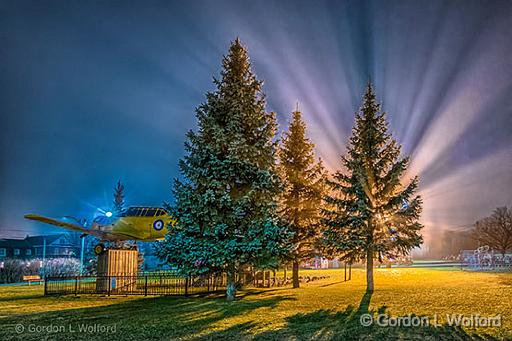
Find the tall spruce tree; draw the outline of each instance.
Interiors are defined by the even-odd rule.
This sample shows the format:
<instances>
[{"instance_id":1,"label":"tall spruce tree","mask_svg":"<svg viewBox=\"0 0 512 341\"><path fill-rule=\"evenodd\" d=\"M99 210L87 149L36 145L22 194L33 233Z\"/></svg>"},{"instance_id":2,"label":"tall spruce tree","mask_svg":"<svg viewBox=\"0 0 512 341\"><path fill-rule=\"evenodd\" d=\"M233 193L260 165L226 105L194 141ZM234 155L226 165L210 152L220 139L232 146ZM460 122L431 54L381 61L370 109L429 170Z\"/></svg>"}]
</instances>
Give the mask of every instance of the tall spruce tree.
<instances>
[{"instance_id":1,"label":"tall spruce tree","mask_svg":"<svg viewBox=\"0 0 512 341\"><path fill-rule=\"evenodd\" d=\"M381 262L384 257L395 257L406 254L413 248L419 246L422 242L420 231L422 225L418 222L422 203L421 198L415 194L418 184L418 177L413 178L405 187L400 184L409 162L409 158L400 159L400 147L388 131L385 113L381 112L372 85L368 84L362 106L357 114L347 153L342 159L347 172L336 171L333 179L328 182L332 193L325 198L329 208L324 211L325 217L323 221L326 228L324 232L324 243L331 252L341 255L345 260L366 260L367 290L372 292L374 288L373 273L373 263L375 257Z\"/></svg>"},{"instance_id":2,"label":"tall spruce tree","mask_svg":"<svg viewBox=\"0 0 512 341\"><path fill-rule=\"evenodd\" d=\"M316 161L314 153L314 144L306 137L306 126L302 118L301 113L298 109L292 113L292 118L287 132L283 136L279 155L281 176L284 184L281 201L280 214L289 225L294 234L291 240L293 247L289 257L292 263L292 280L294 289L299 287L299 264L301 260L313 257L318 249L318 242L320 234L320 228L321 210L326 178L325 170L320 160Z\"/></svg>"},{"instance_id":3,"label":"tall spruce tree","mask_svg":"<svg viewBox=\"0 0 512 341\"><path fill-rule=\"evenodd\" d=\"M125 203L124 200L124 186L121 182L120 180L119 180L114 188L114 194L113 209L115 214L119 214L124 208Z\"/></svg>"},{"instance_id":4,"label":"tall spruce tree","mask_svg":"<svg viewBox=\"0 0 512 341\"><path fill-rule=\"evenodd\" d=\"M173 192L176 203L170 208L178 222L157 249L159 256L185 273L227 272L227 300L234 300L236 291L235 274L249 265L261 264L281 255L289 235L279 222L277 211L277 200L281 187L276 161L277 144L275 140L276 126L275 114L265 111L265 98L262 92L262 82L257 80L251 69L248 53L238 38L230 46L228 55L223 58L221 80L213 79L217 90L206 93L206 102L197 108L198 131L188 133L185 145L186 155L179 164L183 180L175 180Z\"/></svg>"}]
</instances>

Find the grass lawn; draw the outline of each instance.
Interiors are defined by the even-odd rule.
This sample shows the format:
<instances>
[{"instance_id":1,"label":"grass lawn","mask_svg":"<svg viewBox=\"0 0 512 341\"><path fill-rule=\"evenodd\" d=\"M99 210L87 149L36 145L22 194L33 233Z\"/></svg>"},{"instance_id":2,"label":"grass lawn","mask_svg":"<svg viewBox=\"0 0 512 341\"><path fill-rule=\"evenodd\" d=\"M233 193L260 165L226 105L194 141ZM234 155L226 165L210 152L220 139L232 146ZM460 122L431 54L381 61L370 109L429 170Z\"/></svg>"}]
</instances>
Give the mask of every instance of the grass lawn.
<instances>
[{"instance_id":1,"label":"grass lawn","mask_svg":"<svg viewBox=\"0 0 512 341\"><path fill-rule=\"evenodd\" d=\"M472 273L449 269L375 269L376 291L371 295L365 295L365 275L362 269L353 269L351 282L343 282L343 270L302 271L302 275L327 275L331 278L304 284L300 289L282 288L241 290L238 302L228 303L218 296L200 297L122 297L80 296L42 297L42 286L0 286L0 340L20 339L29 340L83 339L88 340L142 340L252 339L294 340L298 339L383 340L439 340L463 340L480 337L485 338L512 339L512 274ZM360 315L370 313L375 319L381 312L393 317L403 317L412 314L429 317L429 325L417 327L387 327L372 325L366 328L360 324ZM501 314L501 327L483 328L447 326L446 314L493 316ZM78 329L85 326L98 329L83 332ZM438 325L433 325L436 313Z\"/></svg>"}]
</instances>

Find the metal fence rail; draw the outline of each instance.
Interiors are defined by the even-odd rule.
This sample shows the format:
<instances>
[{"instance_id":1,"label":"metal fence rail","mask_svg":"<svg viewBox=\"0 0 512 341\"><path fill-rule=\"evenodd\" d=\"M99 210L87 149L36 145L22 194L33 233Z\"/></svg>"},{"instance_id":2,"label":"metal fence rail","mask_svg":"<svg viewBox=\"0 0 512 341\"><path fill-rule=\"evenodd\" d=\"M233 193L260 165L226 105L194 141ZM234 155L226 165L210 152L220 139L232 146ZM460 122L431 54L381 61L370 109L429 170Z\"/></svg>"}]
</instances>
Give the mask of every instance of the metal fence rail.
<instances>
[{"instance_id":1,"label":"metal fence rail","mask_svg":"<svg viewBox=\"0 0 512 341\"><path fill-rule=\"evenodd\" d=\"M206 293L224 289L226 285L226 280L225 275L208 275L183 277L173 273L167 272L160 273L140 273L136 275L108 275L80 276L52 277L46 277L44 283L44 295L87 294L124 295L180 295L184 296L194 294Z\"/></svg>"}]
</instances>

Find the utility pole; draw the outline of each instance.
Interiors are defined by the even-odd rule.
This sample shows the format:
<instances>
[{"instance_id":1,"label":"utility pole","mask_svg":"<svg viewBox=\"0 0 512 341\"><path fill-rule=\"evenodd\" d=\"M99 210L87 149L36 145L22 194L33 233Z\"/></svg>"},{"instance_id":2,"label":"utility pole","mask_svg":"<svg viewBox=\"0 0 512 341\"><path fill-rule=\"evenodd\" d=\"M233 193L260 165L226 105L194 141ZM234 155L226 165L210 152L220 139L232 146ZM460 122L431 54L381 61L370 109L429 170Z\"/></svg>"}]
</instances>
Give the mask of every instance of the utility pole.
<instances>
[{"instance_id":1,"label":"utility pole","mask_svg":"<svg viewBox=\"0 0 512 341\"><path fill-rule=\"evenodd\" d=\"M80 261L80 275L83 276L84 268L84 246L86 235L82 235L81 237L80 235L81 243Z\"/></svg>"},{"instance_id":2,"label":"utility pole","mask_svg":"<svg viewBox=\"0 0 512 341\"><path fill-rule=\"evenodd\" d=\"M42 270L43 278L45 278L45 266L46 248L46 237L44 237L43 240L43 246L42 263Z\"/></svg>"}]
</instances>

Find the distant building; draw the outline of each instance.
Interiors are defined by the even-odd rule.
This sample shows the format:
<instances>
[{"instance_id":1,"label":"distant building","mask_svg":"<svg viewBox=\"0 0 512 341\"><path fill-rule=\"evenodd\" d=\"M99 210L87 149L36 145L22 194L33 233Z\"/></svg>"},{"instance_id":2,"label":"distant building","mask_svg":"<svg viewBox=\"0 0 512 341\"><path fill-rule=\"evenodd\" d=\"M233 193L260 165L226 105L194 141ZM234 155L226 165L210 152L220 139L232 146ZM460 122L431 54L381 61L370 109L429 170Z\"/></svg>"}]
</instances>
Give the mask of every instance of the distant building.
<instances>
[{"instance_id":1,"label":"distant building","mask_svg":"<svg viewBox=\"0 0 512 341\"><path fill-rule=\"evenodd\" d=\"M29 259L33 258L34 250L27 242L26 240L22 239L0 239L0 259L8 258Z\"/></svg>"},{"instance_id":2,"label":"distant building","mask_svg":"<svg viewBox=\"0 0 512 341\"><path fill-rule=\"evenodd\" d=\"M340 261L336 258L332 259L328 259L323 257L315 256L315 257L308 260L302 262L300 265L301 268L312 269L320 269L339 268L340 266Z\"/></svg>"},{"instance_id":3,"label":"distant building","mask_svg":"<svg viewBox=\"0 0 512 341\"><path fill-rule=\"evenodd\" d=\"M46 259L57 258L67 258L72 257L79 258L81 249L81 239L77 233L64 233L38 236L28 236L23 239L0 239L0 268L3 259L17 259L26 260L39 259L43 258L43 249L46 249L45 256ZM155 242L139 242L137 244L140 254L143 255L144 263L141 270L146 271L169 269L169 265L165 264L156 256L154 246ZM87 237L84 247L85 263L96 257L93 252L93 247L97 242L96 238Z\"/></svg>"},{"instance_id":4,"label":"distant building","mask_svg":"<svg viewBox=\"0 0 512 341\"><path fill-rule=\"evenodd\" d=\"M0 259L10 258L25 259L43 258L43 249L46 249L45 258L76 257L80 255L80 246L70 234L53 234L55 235L32 236L28 236L24 239L0 239Z\"/></svg>"}]
</instances>

